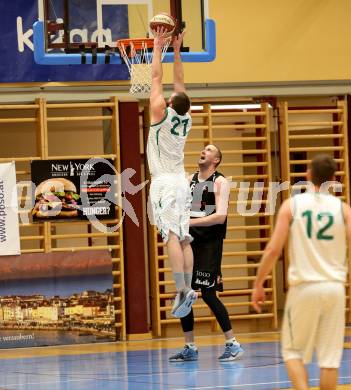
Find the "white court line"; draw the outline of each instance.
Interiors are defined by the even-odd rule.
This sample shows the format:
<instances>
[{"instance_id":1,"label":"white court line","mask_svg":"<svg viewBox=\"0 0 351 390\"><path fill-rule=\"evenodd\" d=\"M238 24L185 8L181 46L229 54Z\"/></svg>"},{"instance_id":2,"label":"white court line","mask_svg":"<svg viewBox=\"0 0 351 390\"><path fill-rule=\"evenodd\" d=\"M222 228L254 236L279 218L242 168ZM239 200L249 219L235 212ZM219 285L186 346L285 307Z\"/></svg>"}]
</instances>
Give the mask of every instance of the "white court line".
<instances>
[{"instance_id":1,"label":"white court line","mask_svg":"<svg viewBox=\"0 0 351 390\"><path fill-rule=\"evenodd\" d=\"M6 386L11 386L22 387L29 385L53 384L62 383L79 382L90 381L109 380L116 379L129 378L129 377L109 377L105 378L100 378L78 379L73 379L53 381L28 382L24 384L6 384ZM278 382L263 382L259 383L241 384L230 385L230 384L218 386L194 387L177 388L176 390L192 390L201 389L226 388L230 388L248 386L253 386L273 384L282 384L291 383L288 381L282 381ZM339 379L351 379L351 376L347 376L345 377L339 377ZM308 379L310 381L319 381L319 378ZM155 374L150 374L146 376L152 376ZM130 377L133 378L137 377ZM180 373L183 374L185 373ZM145 375L140 375L143 376Z\"/></svg>"},{"instance_id":2,"label":"white court line","mask_svg":"<svg viewBox=\"0 0 351 390\"><path fill-rule=\"evenodd\" d=\"M110 380L120 380L137 379L143 377L154 377L166 375L184 375L184 372L159 372L157 373L148 373L133 375L121 375L115 376L101 377L87 378L74 379L60 380L49 381L31 382L27 382L24 384L15 383L11 384L6 384L6 386L16 386L16 388L22 388L27 385L50 384L60 383L79 382L89 381ZM190 390L203 389L222 388L229 387L252 386L262 385L269 384L277 384L290 383L285 381L281 382L256 383L248 384L229 385L221 386L216 386L194 387L178 388L174 390ZM201 369L195 371L200 374L210 371L206 369ZM267 369L267 366L257 366L254 370L261 369ZM254 367L240 367L240 370L248 370ZM351 376L347 376L345 377L339 377L339 379L351 379ZM219 371L226 371L218 367L218 369L212 371L218 372ZM310 379L310 381L319 381L319 377L318 379ZM343 360L343 363L349 362L351 360ZM318 365L314 362L309 365ZM36 373L32 373L29 375L37 375ZM41 348L47 348L46 346ZM71 354L66 356L72 356ZM240 360L236 361L240 363ZM277 365L273 363L272 365Z\"/></svg>"},{"instance_id":3,"label":"white court line","mask_svg":"<svg viewBox=\"0 0 351 390\"><path fill-rule=\"evenodd\" d=\"M276 385L277 384L289 384L292 382L288 381L280 381L276 382L265 382L257 383L241 384L229 385L231 384L216 386L196 387L192 387L180 388L174 389L177 390L188 390L205 389L209 389L230 388L242 387L251 386L268 385L272 384ZM351 379L351 376L347 376L345 377L339 377L339 379ZM314 377L313 379L309 379L309 381L319 381L319 378L315 379Z\"/></svg>"},{"instance_id":4,"label":"white court line","mask_svg":"<svg viewBox=\"0 0 351 390\"><path fill-rule=\"evenodd\" d=\"M100 379L107 381L113 379L118 379L118 377L114 378L110 377L108 378L99 378L79 379L71 379L54 381L50 381L42 382L44 381L36 382L16 383L5 384L7 385L5 386L14 386L17 388L24 388L29 385L49 385L65 383L78 382L96 381Z\"/></svg>"},{"instance_id":5,"label":"white court line","mask_svg":"<svg viewBox=\"0 0 351 390\"><path fill-rule=\"evenodd\" d=\"M253 386L263 385L278 384L288 384L291 382L289 381L283 381L279 382L267 382L257 383L243 384L229 385L231 384L216 386L196 387L194 387L178 388L174 390L187 390L204 389L230 388L238 387Z\"/></svg>"},{"instance_id":6,"label":"white court line","mask_svg":"<svg viewBox=\"0 0 351 390\"><path fill-rule=\"evenodd\" d=\"M98 377L98 373L94 378L90 378L70 379L58 381L57 380L53 381L39 382L28 382L25 384L40 384L61 383L77 381L89 381L110 380L114 380L118 379L125 380L131 379L131 380L140 378L145 377L154 377L166 375L166 376L170 375L174 376L180 375L184 376L184 371L180 371L178 372L163 372L151 373L123 375L104 377ZM195 371L200 374L210 372L206 369L199 369ZM211 370L211 372L226 371L220 368L214 369L216 370ZM254 369L267 369L267 366L259 366ZM252 369L252 367L240 367L241 370ZM6 386L22 386L22 384L9 384ZM39 375L36 373L31 373L28 375Z\"/></svg>"},{"instance_id":7,"label":"white court line","mask_svg":"<svg viewBox=\"0 0 351 390\"><path fill-rule=\"evenodd\" d=\"M98 374L93 378L67 379L67 380L47 382L28 382L25 384L33 384L56 383L63 383L72 381L85 381L114 380L118 379L122 380L131 379L131 380L136 379L143 377L154 377L166 375L167 376L171 376L184 375L184 371L178 372L170 372L146 373L142 374L130 375L123 375L103 377L98 377ZM194 387L179 388L175 390L207 389L227 387L228 385L224 386ZM200 369L195 371L200 374L205 373L210 371L205 369L204 369ZM256 384L251 384L229 385L233 387L238 386L258 385L262 383L260 383ZM240 370L248 370L254 367L240 367ZM254 369L267 369L267 366L259 366ZM219 368L210 372L227 371ZM22 386L22 384L10 384L6 386ZM347 376L345 377L338 377L341 379L350 379L351 376ZM316 381L320 379L310 379L312 381ZM275 382L278 383L286 383L284 382ZM318 364L316 363L309 363L312 364ZM32 375L37 375L35 374L29 374ZM268 382L271 383L276 383L274 382ZM265 382L261 384L266 384Z\"/></svg>"},{"instance_id":8,"label":"white court line","mask_svg":"<svg viewBox=\"0 0 351 390\"><path fill-rule=\"evenodd\" d=\"M28 382L20 384L17 383L13 384L6 384L6 386L14 386L17 388L24 388L28 385L34 385L53 384L57 384L73 382L93 381L96 381L96 378L92 378L94 379L72 379L66 380L48 381L32 382Z\"/></svg>"}]
</instances>

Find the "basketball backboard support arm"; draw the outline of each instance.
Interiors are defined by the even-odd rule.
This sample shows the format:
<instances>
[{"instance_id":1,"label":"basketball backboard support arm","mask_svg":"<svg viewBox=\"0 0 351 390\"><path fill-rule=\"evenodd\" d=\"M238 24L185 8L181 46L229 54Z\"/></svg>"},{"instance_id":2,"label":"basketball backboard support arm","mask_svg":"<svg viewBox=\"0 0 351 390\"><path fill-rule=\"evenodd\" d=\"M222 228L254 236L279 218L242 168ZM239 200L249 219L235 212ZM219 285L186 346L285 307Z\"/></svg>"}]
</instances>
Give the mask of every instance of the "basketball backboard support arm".
<instances>
[{"instance_id":1,"label":"basketball backboard support arm","mask_svg":"<svg viewBox=\"0 0 351 390\"><path fill-rule=\"evenodd\" d=\"M108 51L108 53L94 52L84 51L84 47L82 50L82 54L78 53L48 53L46 50L45 38L46 34L45 22L40 20L34 23L33 28L34 54L35 63L42 65L69 65L92 64L122 64L123 61L120 55L117 51ZM205 19L205 50L202 52L184 52L181 54L183 62L209 62L214 61L216 54L216 30L214 20L210 19ZM166 54L163 62L174 62L174 54L170 52Z\"/></svg>"}]
</instances>

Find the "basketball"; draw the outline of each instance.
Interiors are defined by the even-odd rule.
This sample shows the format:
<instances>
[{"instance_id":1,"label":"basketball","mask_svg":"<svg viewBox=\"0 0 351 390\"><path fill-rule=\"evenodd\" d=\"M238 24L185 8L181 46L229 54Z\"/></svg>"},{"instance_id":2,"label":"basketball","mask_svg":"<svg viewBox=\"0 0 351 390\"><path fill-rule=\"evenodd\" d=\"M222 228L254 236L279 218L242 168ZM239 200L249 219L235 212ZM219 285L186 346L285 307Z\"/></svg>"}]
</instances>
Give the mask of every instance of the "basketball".
<instances>
[{"instance_id":1,"label":"basketball","mask_svg":"<svg viewBox=\"0 0 351 390\"><path fill-rule=\"evenodd\" d=\"M166 35L171 36L174 31L176 25L175 21L173 17L166 13L160 13L156 15L150 20L150 29L156 31L158 27L159 28L163 27L168 33L169 34Z\"/></svg>"}]
</instances>

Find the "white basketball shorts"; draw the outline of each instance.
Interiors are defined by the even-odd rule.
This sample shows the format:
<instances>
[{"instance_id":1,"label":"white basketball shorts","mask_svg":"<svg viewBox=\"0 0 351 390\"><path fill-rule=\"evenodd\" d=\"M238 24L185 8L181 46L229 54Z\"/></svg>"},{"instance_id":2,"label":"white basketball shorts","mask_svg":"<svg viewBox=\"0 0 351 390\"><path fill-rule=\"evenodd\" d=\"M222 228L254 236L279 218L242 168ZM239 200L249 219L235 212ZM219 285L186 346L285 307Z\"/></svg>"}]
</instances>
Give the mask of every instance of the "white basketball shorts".
<instances>
[{"instance_id":1,"label":"white basketball shorts","mask_svg":"<svg viewBox=\"0 0 351 390\"><path fill-rule=\"evenodd\" d=\"M341 360L344 342L345 320L345 288L343 284L339 282L329 281L321 282L309 282L290 287L285 308L282 332L282 353L284 361L292 359L301 359L305 364L310 362L314 351L316 351L318 363L321 368L338 368Z\"/></svg>"},{"instance_id":2,"label":"white basketball shorts","mask_svg":"<svg viewBox=\"0 0 351 390\"><path fill-rule=\"evenodd\" d=\"M164 174L151 179L149 202L151 202L152 216L150 219L157 227L164 241L168 242L169 231L174 232L179 238L181 242L185 239L192 240L189 230L190 211L192 198L188 179L182 174Z\"/></svg>"}]
</instances>

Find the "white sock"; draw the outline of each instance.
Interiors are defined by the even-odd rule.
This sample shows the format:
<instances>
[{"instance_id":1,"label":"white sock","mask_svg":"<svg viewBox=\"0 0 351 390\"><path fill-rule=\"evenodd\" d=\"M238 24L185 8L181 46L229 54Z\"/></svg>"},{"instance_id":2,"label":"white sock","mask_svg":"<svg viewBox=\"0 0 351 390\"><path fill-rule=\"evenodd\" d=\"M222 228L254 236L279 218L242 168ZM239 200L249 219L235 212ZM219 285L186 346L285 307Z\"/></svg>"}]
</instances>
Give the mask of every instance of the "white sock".
<instances>
[{"instance_id":1,"label":"white sock","mask_svg":"<svg viewBox=\"0 0 351 390\"><path fill-rule=\"evenodd\" d=\"M172 274L176 285L176 289L178 292L184 289L185 285L184 277L184 273L180 272L176 272Z\"/></svg>"},{"instance_id":2,"label":"white sock","mask_svg":"<svg viewBox=\"0 0 351 390\"><path fill-rule=\"evenodd\" d=\"M196 343L186 343L185 345L189 347L190 349L197 350L197 348L195 344Z\"/></svg>"},{"instance_id":3,"label":"white sock","mask_svg":"<svg viewBox=\"0 0 351 390\"><path fill-rule=\"evenodd\" d=\"M184 273L184 277L185 285L186 287L191 288L192 277L192 273Z\"/></svg>"},{"instance_id":4,"label":"white sock","mask_svg":"<svg viewBox=\"0 0 351 390\"><path fill-rule=\"evenodd\" d=\"M231 344L238 343L235 337L225 340L226 345L227 344Z\"/></svg>"}]
</instances>

